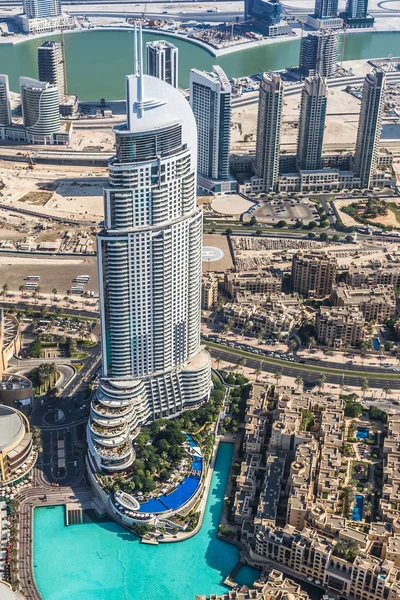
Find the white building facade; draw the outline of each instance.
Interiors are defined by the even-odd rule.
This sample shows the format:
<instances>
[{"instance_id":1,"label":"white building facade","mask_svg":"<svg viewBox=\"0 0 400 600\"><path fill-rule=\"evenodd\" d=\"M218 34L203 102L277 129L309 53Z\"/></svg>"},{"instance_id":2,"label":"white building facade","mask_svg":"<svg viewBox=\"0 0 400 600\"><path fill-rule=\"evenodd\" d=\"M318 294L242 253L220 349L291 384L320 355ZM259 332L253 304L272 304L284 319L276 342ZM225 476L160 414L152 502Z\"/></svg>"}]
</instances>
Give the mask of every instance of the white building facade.
<instances>
[{"instance_id":1,"label":"white building facade","mask_svg":"<svg viewBox=\"0 0 400 600\"><path fill-rule=\"evenodd\" d=\"M196 124L190 107L178 90L161 80L139 73L127 77L127 124L116 128L116 155L109 161L109 184L104 190L104 229L98 234L98 259L103 362L101 379L96 398L92 403L88 434L89 458L93 469L107 473L127 469L135 459L132 442L140 430L140 425L160 417L171 417L187 409L196 407L209 397L211 382L211 358L200 344L202 214L196 203L196 173L197 145Z\"/></svg>"}]
</instances>

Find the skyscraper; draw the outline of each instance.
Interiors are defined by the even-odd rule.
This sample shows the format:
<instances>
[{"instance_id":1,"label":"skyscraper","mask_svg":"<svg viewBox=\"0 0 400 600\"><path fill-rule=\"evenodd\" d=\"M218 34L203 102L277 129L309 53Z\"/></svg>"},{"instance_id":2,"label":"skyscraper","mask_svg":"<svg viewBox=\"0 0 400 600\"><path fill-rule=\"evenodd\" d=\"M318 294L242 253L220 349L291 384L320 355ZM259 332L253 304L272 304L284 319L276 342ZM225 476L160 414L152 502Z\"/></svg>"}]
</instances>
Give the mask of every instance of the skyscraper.
<instances>
[{"instance_id":1,"label":"skyscraper","mask_svg":"<svg viewBox=\"0 0 400 600\"><path fill-rule=\"evenodd\" d=\"M256 26L264 35L271 36L287 35L291 33L291 28L286 21L281 20L281 18L283 7L280 0L245 0L244 5L244 16L246 21L253 19Z\"/></svg>"},{"instance_id":2,"label":"skyscraper","mask_svg":"<svg viewBox=\"0 0 400 600\"><path fill-rule=\"evenodd\" d=\"M305 79L305 84L302 92L298 135L297 156L297 162L299 170L310 170L321 169L321 163L323 140L326 114L327 94L327 90L326 79L319 76L313 76Z\"/></svg>"},{"instance_id":3,"label":"skyscraper","mask_svg":"<svg viewBox=\"0 0 400 600\"><path fill-rule=\"evenodd\" d=\"M60 131L59 92L57 87L45 82L41 82L32 78L20 77L20 86L23 123L28 133L29 141L39 143L52 143L53 134Z\"/></svg>"},{"instance_id":4,"label":"skyscraper","mask_svg":"<svg viewBox=\"0 0 400 600\"><path fill-rule=\"evenodd\" d=\"M199 185L215 193L226 191L235 191L230 189L234 183L229 173L230 140L231 130L231 86L225 72L218 66L213 66L213 72L204 72L192 68L190 75L190 101L197 125L198 137L198 179Z\"/></svg>"},{"instance_id":5,"label":"skyscraper","mask_svg":"<svg viewBox=\"0 0 400 600\"><path fill-rule=\"evenodd\" d=\"M344 13L339 14L344 20L347 26L351 28L360 28L369 27L373 26L374 18L368 14L368 0L347 0L345 9Z\"/></svg>"},{"instance_id":6,"label":"skyscraper","mask_svg":"<svg viewBox=\"0 0 400 600\"><path fill-rule=\"evenodd\" d=\"M332 17L336 17L338 12L338 0L316 0L315 5L314 16L319 19L329 18Z\"/></svg>"},{"instance_id":7,"label":"skyscraper","mask_svg":"<svg viewBox=\"0 0 400 600\"><path fill-rule=\"evenodd\" d=\"M61 0L23 0L23 5L24 13L29 19L44 18L60 16L62 11L61 10Z\"/></svg>"},{"instance_id":8,"label":"skyscraper","mask_svg":"<svg viewBox=\"0 0 400 600\"><path fill-rule=\"evenodd\" d=\"M377 163L377 155L381 131L384 97L384 92L386 85L386 78L385 74L382 70L376 69L367 75L364 82L356 144L356 148L354 160L354 171L356 175L360 177L362 187L370 187L372 182L372 176L375 172Z\"/></svg>"},{"instance_id":9,"label":"skyscraper","mask_svg":"<svg viewBox=\"0 0 400 600\"><path fill-rule=\"evenodd\" d=\"M47 82L57 86L59 92L60 104L64 103L65 95L65 84L63 56L62 47L60 42L50 41L46 41L38 46L38 72L40 81Z\"/></svg>"},{"instance_id":10,"label":"skyscraper","mask_svg":"<svg viewBox=\"0 0 400 600\"><path fill-rule=\"evenodd\" d=\"M143 74L141 58L136 73L126 77L127 111L127 124L115 128L116 154L109 160L109 184L104 190L104 228L97 236L102 352L102 376L96 397L92 404L88 431L89 457L94 469L110 472L126 469L134 460L132 441L139 431L142 424L160 417L170 417L198 405L209 397L211 381L211 359L200 343L202 214L196 203L196 174L197 142L196 123L189 105L181 93L166 82Z\"/></svg>"},{"instance_id":11,"label":"skyscraper","mask_svg":"<svg viewBox=\"0 0 400 600\"><path fill-rule=\"evenodd\" d=\"M274 191L278 177L279 169L280 131L281 126L283 97L283 83L279 75L274 73L264 73L260 84L257 127L256 153L255 160L255 172L257 177L263 180L265 191Z\"/></svg>"},{"instance_id":12,"label":"skyscraper","mask_svg":"<svg viewBox=\"0 0 400 600\"><path fill-rule=\"evenodd\" d=\"M147 42L146 46L147 56L147 74L161 79L177 88L178 86L178 48L171 43L163 40L157 41Z\"/></svg>"},{"instance_id":13,"label":"skyscraper","mask_svg":"<svg viewBox=\"0 0 400 600\"><path fill-rule=\"evenodd\" d=\"M339 39L336 31L322 30L323 31L313 32L302 38L300 52L300 60L299 69L306 75L320 75L324 77L332 76L337 71L337 63Z\"/></svg>"},{"instance_id":14,"label":"skyscraper","mask_svg":"<svg viewBox=\"0 0 400 600\"><path fill-rule=\"evenodd\" d=\"M12 118L8 77L9 76L0 74L0 127L10 125L12 122Z\"/></svg>"}]
</instances>

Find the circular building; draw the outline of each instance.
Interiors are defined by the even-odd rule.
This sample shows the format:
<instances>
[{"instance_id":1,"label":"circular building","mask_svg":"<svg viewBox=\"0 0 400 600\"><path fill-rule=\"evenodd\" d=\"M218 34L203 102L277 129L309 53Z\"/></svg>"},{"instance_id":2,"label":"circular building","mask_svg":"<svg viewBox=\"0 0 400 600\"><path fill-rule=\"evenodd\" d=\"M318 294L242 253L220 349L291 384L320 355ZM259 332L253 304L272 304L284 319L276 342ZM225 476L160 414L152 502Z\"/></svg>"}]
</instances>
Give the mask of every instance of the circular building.
<instances>
[{"instance_id":1,"label":"circular building","mask_svg":"<svg viewBox=\"0 0 400 600\"><path fill-rule=\"evenodd\" d=\"M17 482L31 471L36 461L37 455L33 447L33 438L27 418L20 411L8 406L0 405L0 483L4 484Z\"/></svg>"},{"instance_id":2,"label":"circular building","mask_svg":"<svg viewBox=\"0 0 400 600\"><path fill-rule=\"evenodd\" d=\"M25 597L21 592L17 591L13 591L10 585L4 581L0 579L0 600L25 600Z\"/></svg>"},{"instance_id":3,"label":"circular building","mask_svg":"<svg viewBox=\"0 0 400 600\"><path fill-rule=\"evenodd\" d=\"M0 376L0 404L12 407L18 407L31 405L33 400L33 392L31 380L21 375L13 374L4 374Z\"/></svg>"}]
</instances>

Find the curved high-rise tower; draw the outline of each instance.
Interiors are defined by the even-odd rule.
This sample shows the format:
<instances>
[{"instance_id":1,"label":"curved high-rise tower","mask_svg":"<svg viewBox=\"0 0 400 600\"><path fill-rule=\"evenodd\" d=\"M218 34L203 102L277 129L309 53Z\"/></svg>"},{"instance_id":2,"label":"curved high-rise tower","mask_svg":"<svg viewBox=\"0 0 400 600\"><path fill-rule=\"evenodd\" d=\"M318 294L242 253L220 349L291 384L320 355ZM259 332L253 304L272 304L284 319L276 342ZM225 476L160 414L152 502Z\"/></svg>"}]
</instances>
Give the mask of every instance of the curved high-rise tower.
<instances>
[{"instance_id":1,"label":"curved high-rise tower","mask_svg":"<svg viewBox=\"0 0 400 600\"><path fill-rule=\"evenodd\" d=\"M196 183L197 137L195 120L190 106L179 91L160 79L142 74L141 67L140 72L126 78L127 106L127 124L116 128L116 154L109 162L109 184L104 191L104 228L98 235L98 256L103 366L102 376L96 397L92 403L89 427L89 453L94 469L106 472L125 470L135 460L132 442L142 424L160 417L170 417L186 409L197 406L209 396L211 381L211 364L209 355L200 345L202 214L196 203Z\"/></svg>"}]
</instances>

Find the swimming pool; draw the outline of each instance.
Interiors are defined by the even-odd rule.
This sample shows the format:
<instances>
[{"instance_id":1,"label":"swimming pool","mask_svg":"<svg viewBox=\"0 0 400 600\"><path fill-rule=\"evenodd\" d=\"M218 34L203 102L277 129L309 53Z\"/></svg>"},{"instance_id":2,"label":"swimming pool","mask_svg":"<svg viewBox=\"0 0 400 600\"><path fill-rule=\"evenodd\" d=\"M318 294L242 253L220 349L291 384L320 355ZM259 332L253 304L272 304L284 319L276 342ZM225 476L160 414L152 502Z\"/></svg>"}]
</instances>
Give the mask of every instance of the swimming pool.
<instances>
[{"instance_id":1,"label":"swimming pool","mask_svg":"<svg viewBox=\"0 0 400 600\"><path fill-rule=\"evenodd\" d=\"M373 350L377 351L380 345L379 339L375 338L373 338Z\"/></svg>"},{"instance_id":2,"label":"swimming pool","mask_svg":"<svg viewBox=\"0 0 400 600\"><path fill-rule=\"evenodd\" d=\"M369 436L369 428L367 427L358 427L357 430L356 435L356 439L367 439Z\"/></svg>"},{"instance_id":3,"label":"swimming pool","mask_svg":"<svg viewBox=\"0 0 400 600\"><path fill-rule=\"evenodd\" d=\"M357 494L355 498L355 505L354 505L352 517L354 521L360 521L362 520L363 508L364 498L361 494Z\"/></svg>"},{"instance_id":4,"label":"swimming pool","mask_svg":"<svg viewBox=\"0 0 400 600\"><path fill-rule=\"evenodd\" d=\"M193 455L191 467L192 471L190 475L184 478L183 480L171 493L162 495L157 498L153 498L146 502L141 504L138 512L157 514L177 509L185 504L190 500L197 490L200 484L203 467L203 458L197 453ZM189 445L192 449L199 446L191 436L186 435Z\"/></svg>"}]
</instances>

